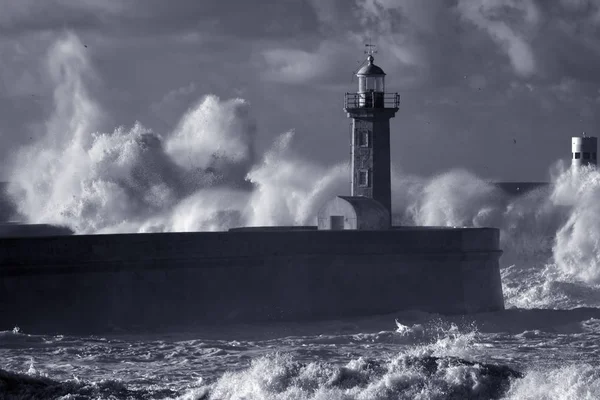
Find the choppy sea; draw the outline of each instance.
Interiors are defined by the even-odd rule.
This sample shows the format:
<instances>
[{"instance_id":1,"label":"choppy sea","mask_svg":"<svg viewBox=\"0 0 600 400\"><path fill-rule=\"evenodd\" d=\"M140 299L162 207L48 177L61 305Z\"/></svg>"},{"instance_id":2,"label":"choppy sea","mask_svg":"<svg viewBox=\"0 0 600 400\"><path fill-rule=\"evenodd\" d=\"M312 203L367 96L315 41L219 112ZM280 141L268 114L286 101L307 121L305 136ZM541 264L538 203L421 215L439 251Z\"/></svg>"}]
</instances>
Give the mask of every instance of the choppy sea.
<instances>
[{"instance_id":1,"label":"choppy sea","mask_svg":"<svg viewBox=\"0 0 600 400\"><path fill-rule=\"evenodd\" d=\"M511 308L502 312L450 317L416 312L401 312L383 316L312 322L295 322L196 328L192 331L153 333L118 332L107 335L76 336L22 332L17 328L0 333L0 398L5 399L594 399L600 398L600 309L581 307L569 310Z\"/></svg>"}]
</instances>

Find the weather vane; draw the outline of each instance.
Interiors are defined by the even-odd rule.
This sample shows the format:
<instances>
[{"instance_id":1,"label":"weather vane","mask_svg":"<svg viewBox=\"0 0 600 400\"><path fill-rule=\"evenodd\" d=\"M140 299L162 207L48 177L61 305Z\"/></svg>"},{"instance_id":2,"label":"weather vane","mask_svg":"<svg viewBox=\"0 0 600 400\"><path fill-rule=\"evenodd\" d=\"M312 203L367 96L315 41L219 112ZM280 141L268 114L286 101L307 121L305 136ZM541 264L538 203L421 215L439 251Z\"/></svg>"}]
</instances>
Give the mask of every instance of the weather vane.
<instances>
[{"instance_id":1,"label":"weather vane","mask_svg":"<svg viewBox=\"0 0 600 400\"><path fill-rule=\"evenodd\" d=\"M369 43L364 45L369 49L367 50L365 50L365 54L369 54L370 55L375 54L377 53L376 46L377 45L371 44L371 40L369 37Z\"/></svg>"},{"instance_id":2,"label":"weather vane","mask_svg":"<svg viewBox=\"0 0 600 400\"><path fill-rule=\"evenodd\" d=\"M365 47L368 49L363 52L367 54L372 57L372 55L377 53L376 47L377 46L371 43L371 38L369 38L369 43L365 44ZM366 59L368 60L357 61L359 64L358 68L354 71L353 70L352 79L352 83L354 80L354 76L363 65L368 62L369 58Z\"/></svg>"}]
</instances>

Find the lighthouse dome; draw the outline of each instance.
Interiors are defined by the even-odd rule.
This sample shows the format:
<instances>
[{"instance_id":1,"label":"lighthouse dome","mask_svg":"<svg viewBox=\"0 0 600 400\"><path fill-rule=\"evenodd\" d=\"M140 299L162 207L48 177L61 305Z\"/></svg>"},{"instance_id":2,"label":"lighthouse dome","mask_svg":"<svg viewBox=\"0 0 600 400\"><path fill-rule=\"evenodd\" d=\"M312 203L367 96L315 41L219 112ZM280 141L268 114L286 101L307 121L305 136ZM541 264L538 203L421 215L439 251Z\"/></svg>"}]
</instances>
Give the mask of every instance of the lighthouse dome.
<instances>
[{"instance_id":1,"label":"lighthouse dome","mask_svg":"<svg viewBox=\"0 0 600 400\"><path fill-rule=\"evenodd\" d=\"M370 76L379 75L381 76L386 75L382 69L378 66L374 64L373 65L374 57L370 54L368 58L367 57L368 64L364 66L358 71L356 75L359 76Z\"/></svg>"}]
</instances>

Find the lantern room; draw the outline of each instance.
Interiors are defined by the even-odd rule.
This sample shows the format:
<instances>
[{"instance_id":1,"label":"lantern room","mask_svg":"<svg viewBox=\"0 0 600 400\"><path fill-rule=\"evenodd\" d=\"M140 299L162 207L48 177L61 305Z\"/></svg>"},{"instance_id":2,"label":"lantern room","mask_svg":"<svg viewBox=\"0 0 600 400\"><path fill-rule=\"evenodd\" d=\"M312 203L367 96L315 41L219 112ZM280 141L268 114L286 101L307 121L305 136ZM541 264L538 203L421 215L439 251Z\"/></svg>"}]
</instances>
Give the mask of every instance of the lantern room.
<instances>
[{"instance_id":1,"label":"lantern room","mask_svg":"<svg viewBox=\"0 0 600 400\"><path fill-rule=\"evenodd\" d=\"M374 57L370 54L367 59L367 64L359 70L356 74L358 78L358 83L359 107L370 107L377 108L384 107L385 75L384 71L373 63Z\"/></svg>"},{"instance_id":2,"label":"lantern room","mask_svg":"<svg viewBox=\"0 0 600 400\"><path fill-rule=\"evenodd\" d=\"M384 84L385 74L383 70L379 67L373 64L374 58L372 55L369 55L367 59L367 64L358 71L356 75L357 75L359 83L359 93L372 92L379 92L383 93L385 91Z\"/></svg>"}]
</instances>

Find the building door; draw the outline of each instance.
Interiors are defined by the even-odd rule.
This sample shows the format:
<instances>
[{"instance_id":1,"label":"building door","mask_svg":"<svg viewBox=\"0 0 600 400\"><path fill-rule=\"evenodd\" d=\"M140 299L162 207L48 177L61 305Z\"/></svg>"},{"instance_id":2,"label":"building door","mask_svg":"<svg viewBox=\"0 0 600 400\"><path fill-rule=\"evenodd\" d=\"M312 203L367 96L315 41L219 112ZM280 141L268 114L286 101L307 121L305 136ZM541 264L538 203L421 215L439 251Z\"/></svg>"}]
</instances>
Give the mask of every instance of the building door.
<instances>
[{"instance_id":1,"label":"building door","mask_svg":"<svg viewBox=\"0 0 600 400\"><path fill-rule=\"evenodd\" d=\"M330 222L331 230L343 230L344 228L344 216L330 216Z\"/></svg>"}]
</instances>

